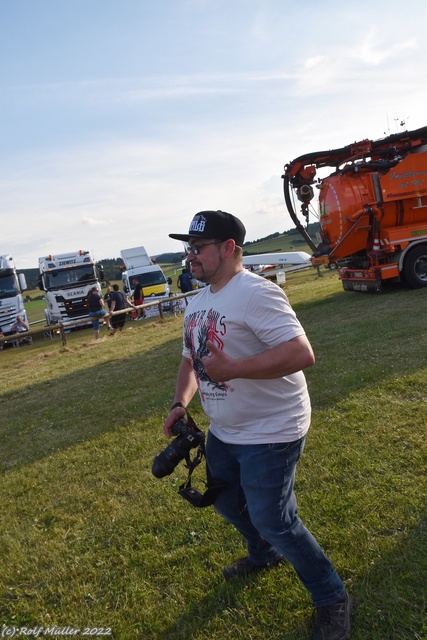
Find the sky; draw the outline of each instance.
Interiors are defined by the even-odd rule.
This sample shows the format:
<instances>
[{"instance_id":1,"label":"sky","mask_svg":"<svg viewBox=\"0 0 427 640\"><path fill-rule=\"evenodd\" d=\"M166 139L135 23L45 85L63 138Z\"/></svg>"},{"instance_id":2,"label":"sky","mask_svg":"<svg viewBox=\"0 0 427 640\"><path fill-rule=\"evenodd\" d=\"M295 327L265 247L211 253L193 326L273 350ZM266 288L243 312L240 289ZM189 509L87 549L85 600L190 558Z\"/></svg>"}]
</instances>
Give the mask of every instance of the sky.
<instances>
[{"instance_id":1,"label":"sky","mask_svg":"<svg viewBox=\"0 0 427 640\"><path fill-rule=\"evenodd\" d=\"M40 256L92 249L96 260L120 257L120 250L143 245L150 255L182 250L182 244L169 238L168 233L186 233L194 213L209 209L229 211L241 218L247 228L247 242L293 227L284 205L282 176L284 165L302 154L328 149L427 125L427 3L423 0L360 0L353 2L321 0L0 0L0 170L1 254L11 253L19 269L36 268Z\"/></svg>"}]
</instances>

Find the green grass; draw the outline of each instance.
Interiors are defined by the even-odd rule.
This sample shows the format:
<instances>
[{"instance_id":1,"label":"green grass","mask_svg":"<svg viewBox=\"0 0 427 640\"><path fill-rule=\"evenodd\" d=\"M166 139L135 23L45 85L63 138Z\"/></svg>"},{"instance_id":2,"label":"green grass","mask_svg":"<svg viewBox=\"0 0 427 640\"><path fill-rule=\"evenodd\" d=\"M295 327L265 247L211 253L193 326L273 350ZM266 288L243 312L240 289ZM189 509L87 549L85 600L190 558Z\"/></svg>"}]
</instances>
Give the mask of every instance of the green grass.
<instances>
[{"instance_id":1,"label":"green grass","mask_svg":"<svg viewBox=\"0 0 427 640\"><path fill-rule=\"evenodd\" d=\"M67 334L67 345L38 337L33 345L1 352L0 505L0 625L21 626L111 627L116 640L225 640L305 640L310 638L310 601L289 565L257 576L247 582L224 583L221 568L246 552L240 536L209 508L197 511L175 493L186 474L182 463L169 478L158 480L151 475L152 457L167 445L161 429L173 396L175 377L180 359L182 316L128 324L122 334L94 342L90 329ZM314 271L290 275L285 289L316 351L317 363L306 373L313 404L313 422L298 470L296 487L300 514L332 559L356 601L352 640L426 640L427 535L426 506L427 341L425 327L427 292L392 289L380 296L344 293L335 273L323 272L319 278ZM207 422L196 399L191 412L204 429ZM202 470L195 471L195 485L202 489Z\"/></svg>"}]
</instances>

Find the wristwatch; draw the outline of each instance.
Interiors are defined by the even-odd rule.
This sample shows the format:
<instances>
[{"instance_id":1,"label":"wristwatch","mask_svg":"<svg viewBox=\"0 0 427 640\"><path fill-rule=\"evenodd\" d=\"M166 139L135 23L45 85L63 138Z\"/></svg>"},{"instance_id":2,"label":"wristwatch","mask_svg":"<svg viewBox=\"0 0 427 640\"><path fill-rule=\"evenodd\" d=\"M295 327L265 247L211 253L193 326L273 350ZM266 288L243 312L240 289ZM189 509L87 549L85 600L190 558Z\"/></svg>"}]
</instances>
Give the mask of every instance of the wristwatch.
<instances>
[{"instance_id":1,"label":"wristwatch","mask_svg":"<svg viewBox=\"0 0 427 640\"><path fill-rule=\"evenodd\" d=\"M180 407L184 409L185 409L185 407L182 402L177 402L171 407L171 411L176 408L179 407Z\"/></svg>"}]
</instances>

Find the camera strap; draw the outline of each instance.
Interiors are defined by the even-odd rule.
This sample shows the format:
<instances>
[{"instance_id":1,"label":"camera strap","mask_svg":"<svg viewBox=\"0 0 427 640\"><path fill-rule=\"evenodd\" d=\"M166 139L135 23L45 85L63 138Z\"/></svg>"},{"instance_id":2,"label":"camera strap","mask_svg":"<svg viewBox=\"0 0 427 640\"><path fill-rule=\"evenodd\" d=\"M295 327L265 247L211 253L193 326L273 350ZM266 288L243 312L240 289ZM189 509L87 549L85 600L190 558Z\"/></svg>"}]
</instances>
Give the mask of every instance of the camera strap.
<instances>
[{"instance_id":1,"label":"camera strap","mask_svg":"<svg viewBox=\"0 0 427 640\"><path fill-rule=\"evenodd\" d=\"M195 507L200 508L206 507L213 504L218 496L226 487L225 483L217 481L211 477L208 467L206 465L206 473L207 479L206 483L207 489L203 494L191 486L191 477L194 470L202 461L205 456L205 448L204 441L198 446L196 455L192 461L188 453L185 459L186 463L186 467L189 471L187 480L179 487L178 494ZM188 422L193 429L199 432L201 431L197 426L188 411L186 410Z\"/></svg>"}]
</instances>

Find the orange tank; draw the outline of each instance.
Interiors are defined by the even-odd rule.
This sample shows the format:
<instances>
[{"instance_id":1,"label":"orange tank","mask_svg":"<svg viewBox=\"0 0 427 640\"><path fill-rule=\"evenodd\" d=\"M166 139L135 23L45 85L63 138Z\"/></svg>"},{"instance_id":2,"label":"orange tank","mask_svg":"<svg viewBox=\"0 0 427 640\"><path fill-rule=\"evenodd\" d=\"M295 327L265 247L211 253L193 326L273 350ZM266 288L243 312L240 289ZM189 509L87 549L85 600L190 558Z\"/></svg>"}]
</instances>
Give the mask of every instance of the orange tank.
<instances>
[{"instance_id":1,"label":"orange tank","mask_svg":"<svg viewBox=\"0 0 427 640\"><path fill-rule=\"evenodd\" d=\"M286 165L284 174L285 200L291 217L313 251L312 264L337 265L345 289L364 291L381 291L383 281L394 279L410 287L427 287L427 127L414 131L395 134L378 141L365 140L336 150L306 154ZM319 187L318 208L321 242L315 246L298 217L294 205L294 193L301 204L301 213L307 221L314 193L312 185ZM323 179L317 177L317 170L329 166L334 170Z\"/></svg>"}]
</instances>

